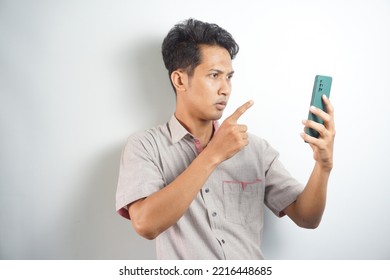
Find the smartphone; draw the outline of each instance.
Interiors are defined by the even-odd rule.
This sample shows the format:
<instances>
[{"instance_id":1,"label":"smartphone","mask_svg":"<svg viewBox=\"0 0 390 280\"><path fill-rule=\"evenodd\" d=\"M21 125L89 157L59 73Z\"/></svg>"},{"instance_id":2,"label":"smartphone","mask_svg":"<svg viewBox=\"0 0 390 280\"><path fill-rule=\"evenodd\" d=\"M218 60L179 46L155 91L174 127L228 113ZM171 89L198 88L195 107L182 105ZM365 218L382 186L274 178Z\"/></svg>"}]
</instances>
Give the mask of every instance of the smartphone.
<instances>
[{"instance_id":1,"label":"smartphone","mask_svg":"<svg viewBox=\"0 0 390 280\"><path fill-rule=\"evenodd\" d=\"M326 109L324 105L322 100L322 96L325 95L329 98L330 94L331 87L332 81L332 77L328 76L316 75L313 88L310 106L314 106L326 112ZM323 124L323 120L309 111L308 119L314 121L318 123ZM315 130L311 128L307 128L306 133L313 137L317 138L319 137L319 133Z\"/></svg>"}]
</instances>

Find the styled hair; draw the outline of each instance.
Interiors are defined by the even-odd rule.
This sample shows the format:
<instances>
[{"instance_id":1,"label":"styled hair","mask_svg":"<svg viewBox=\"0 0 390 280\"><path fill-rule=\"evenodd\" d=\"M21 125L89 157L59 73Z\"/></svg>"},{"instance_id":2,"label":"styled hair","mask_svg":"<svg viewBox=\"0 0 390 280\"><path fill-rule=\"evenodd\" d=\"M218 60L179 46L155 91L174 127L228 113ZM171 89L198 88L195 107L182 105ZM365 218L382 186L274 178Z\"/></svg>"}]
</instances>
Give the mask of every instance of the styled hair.
<instances>
[{"instance_id":1,"label":"styled hair","mask_svg":"<svg viewBox=\"0 0 390 280\"><path fill-rule=\"evenodd\" d=\"M182 69L186 71L189 76L192 76L195 68L201 63L200 45L204 45L219 46L224 48L229 52L231 59L234 59L240 48L233 38L231 34L216 24L213 24L204 22L190 18L177 24L169 31L162 44L162 55L165 66L169 73L169 77L176 69Z\"/></svg>"}]
</instances>

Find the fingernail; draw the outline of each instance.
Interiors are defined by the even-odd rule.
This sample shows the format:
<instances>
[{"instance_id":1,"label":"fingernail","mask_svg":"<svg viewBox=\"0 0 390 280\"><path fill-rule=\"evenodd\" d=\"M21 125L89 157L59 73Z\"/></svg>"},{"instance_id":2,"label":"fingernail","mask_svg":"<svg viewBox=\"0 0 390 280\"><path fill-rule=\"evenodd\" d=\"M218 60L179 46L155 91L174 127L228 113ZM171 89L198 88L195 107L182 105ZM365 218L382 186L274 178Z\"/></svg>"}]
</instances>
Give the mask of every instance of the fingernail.
<instances>
[{"instance_id":1,"label":"fingernail","mask_svg":"<svg viewBox=\"0 0 390 280\"><path fill-rule=\"evenodd\" d=\"M323 96L323 98L328 99L328 98L325 94L321 96Z\"/></svg>"},{"instance_id":2,"label":"fingernail","mask_svg":"<svg viewBox=\"0 0 390 280\"><path fill-rule=\"evenodd\" d=\"M314 106L310 106L310 110L315 111L317 108Z\"/></svg>"}]
</instances>

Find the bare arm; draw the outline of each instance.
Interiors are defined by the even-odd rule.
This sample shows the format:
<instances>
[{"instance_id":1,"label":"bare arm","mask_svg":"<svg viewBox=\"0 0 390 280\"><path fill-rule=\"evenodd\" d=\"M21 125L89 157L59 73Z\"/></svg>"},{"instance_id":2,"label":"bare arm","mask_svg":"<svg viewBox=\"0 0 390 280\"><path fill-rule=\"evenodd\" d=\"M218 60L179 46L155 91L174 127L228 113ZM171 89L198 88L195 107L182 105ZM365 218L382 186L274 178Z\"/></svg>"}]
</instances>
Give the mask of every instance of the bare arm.
<instances>
[{"instance_id":1,"label":"bare arm","mask_svg":"<svg viewBox=\"0 0 390 280\"><path fill-rule=\"evenodd\" d=\"M335 135L334 116L334 110L329 100L324 95L323 98L324 103L327 109L327 113L317 108L311 108L312 113L316 114L324 121L324 125L307 120L302 123L306 126L315 129L320 133L320 137L317 139L305 133L301 135L304 140L309 143L313 151L313 156L316 162L314 168L303 192L298 197L296 201L287 207L284 211L297 225L307 228L316 228L320 223L325 207L326 202L327 186L330 173L333 167L333 148Z\"/></svg>"},{"instance_id":2,"label":"bare arm","mask_svg":"<svg viewBox=\"0 0 390 280\"><path fill-rule=\"evenodd\" d=\"M209 176L218 164L218 162L209 160L205 149L191 164L185 171L176 178L173 182L162 189L145 198L132 203L129 207L129 213L135 230L142 236L148 239L153 239L177 221L185 212Z\"/></svg>"},{"instance_id":3,"label":"bare arm","mask_svg":"<svg viewBox=\"0 0 390 280\"><path fill-rule=\"evenodd\" d=\"M249 101L240 107L229 117L224 121L208 145L200 155L189 165L187 169L168 185L162 189L143 199L133 202L129 207L129 213L135 230L142 236L148 239L154 239L162 232L177 222L187 210L189 206L210 175L221 162L233 156L248 144L247 127L244 125L238 125L237 120L246 110L252 106L253 102Z\"/></svg>"}]
</instances>

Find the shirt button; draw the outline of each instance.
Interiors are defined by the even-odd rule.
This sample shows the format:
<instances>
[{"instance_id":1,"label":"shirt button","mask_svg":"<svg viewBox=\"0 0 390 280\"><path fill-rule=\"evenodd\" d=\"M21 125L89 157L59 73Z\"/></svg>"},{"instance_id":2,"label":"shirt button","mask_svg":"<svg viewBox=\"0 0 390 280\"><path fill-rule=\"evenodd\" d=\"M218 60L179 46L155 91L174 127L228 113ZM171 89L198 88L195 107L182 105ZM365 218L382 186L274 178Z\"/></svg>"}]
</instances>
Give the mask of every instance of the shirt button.
<instances>
[{"instance_id":1,"label":"shirt button","mask_svg":"<svg viewBox=\"0 0 390 280\"><path fill-rule=\"evenodd\" d=\"M214 211L212 214L213 217L216 217L217 215L216 211L215 213Z\"/></svg>"},{"instance_id":2,"label":"shirt button","mask_svg":"<svg viewBox=\"0 0 390 280\"><path fill-rule=\"evenodd\" d=\"M204 190L206 191L204 192L209 193L209 189L208 188Z\"/></svg>"},{"instance_id":3,"label":"shirt button","mask_svg":"<svg viewBox=\"0 0 390 280\"><path fill-rule=\"evenodd\" d=\"M225 244L225 240L223 239L220 241L224 244Z\"/></svg>"}]
</instances>

